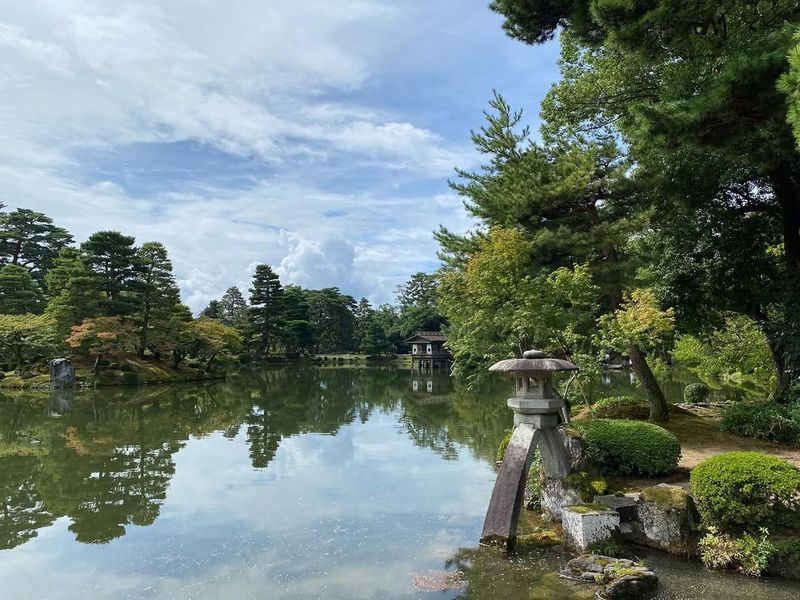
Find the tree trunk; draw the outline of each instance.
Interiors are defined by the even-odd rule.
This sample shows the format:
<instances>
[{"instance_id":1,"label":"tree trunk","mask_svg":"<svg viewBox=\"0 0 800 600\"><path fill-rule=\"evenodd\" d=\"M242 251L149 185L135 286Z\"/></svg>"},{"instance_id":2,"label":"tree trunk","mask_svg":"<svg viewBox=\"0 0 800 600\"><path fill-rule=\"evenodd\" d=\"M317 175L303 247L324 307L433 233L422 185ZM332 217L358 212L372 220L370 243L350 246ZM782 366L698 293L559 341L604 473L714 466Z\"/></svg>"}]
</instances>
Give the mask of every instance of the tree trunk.
<instances>
[{"instance_id":1,"label":"tree trunk","mask_svg":"<svg viewBox=\"0 0 800 600\"><path fill-rule=\"evenodd\" d=\"M667 402L655 377L652 372L640 347L635 344L629 344L628 351L634 370L639 378L645 391L650 407L650 413L649 420L655 422L666 422L669 418Z\"/></svg>"},{"instance_id":2,"label":"tree trunk","mask_svg":"<svg viewBox=\"0 0 800 600\"><path fill-rule=\"evenodd\" d=\"M776 400L781 401L787 388L791 382L791 377L787 367L785 354L781 342L770 335L766 335L767 343L770 350L776 374L777 384L774 396Z\"/></svg>"},{"instance_id":3,"label":"tree trunk","mask_svg":"<svg viewBox=\"0 0 800 600\"><path fill-rule=\"evenodd\" d=\"M795 337L800 329L798 323L797 292L800 287L800 184L795 176L795 163L790 163L777 170L771 177L774 194L780 205L782 218L784 250L787 278L784 286L784 322L781 326L783 336ZM798 372L796 361L787 360L786 344L782 341L773 339L773 335L766 335L777 374L777 386L775 398L781 400L784 392Z\"/></svg>"},{"instance_id":4,"label":"tree trunk","mask_svg":"<svg viewBox=\"0 0 800 600\"><path fill-rule=\"evenodd\" d=\"M102 355L101 353L98 353L93 367L93 371L95 375L99 374L100 367L100 363Z\"/></svg>"}]
</instances>

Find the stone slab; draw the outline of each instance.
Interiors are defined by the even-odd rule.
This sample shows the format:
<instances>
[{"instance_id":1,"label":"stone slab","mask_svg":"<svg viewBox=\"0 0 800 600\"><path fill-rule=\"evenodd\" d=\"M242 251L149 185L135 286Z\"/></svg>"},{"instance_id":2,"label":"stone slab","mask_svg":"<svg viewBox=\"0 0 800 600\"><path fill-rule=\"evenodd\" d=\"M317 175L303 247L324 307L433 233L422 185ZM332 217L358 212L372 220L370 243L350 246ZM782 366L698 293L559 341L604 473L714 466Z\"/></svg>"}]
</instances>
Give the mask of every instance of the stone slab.
<instances>
[{"instance_id":1,"label":"stone slab","mask_svg":"<svg viewBox=\"0 0 800 600\"><path fill-rule=\"evenodd\" d=\"M565 506L561 512L564 544L568 549L584 551L592 544L610 539L620 530L620 514L613 510L596 508L585 505Z\"/></svg>"}]
</instances>

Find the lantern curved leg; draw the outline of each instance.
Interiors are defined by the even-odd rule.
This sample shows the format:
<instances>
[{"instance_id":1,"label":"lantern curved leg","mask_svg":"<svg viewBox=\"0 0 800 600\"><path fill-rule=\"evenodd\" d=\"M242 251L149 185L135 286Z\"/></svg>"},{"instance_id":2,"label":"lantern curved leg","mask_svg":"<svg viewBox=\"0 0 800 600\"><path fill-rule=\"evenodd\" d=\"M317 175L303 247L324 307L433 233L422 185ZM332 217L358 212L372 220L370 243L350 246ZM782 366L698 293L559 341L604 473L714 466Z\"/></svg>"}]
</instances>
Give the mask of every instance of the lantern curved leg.
<instances>
[{"instance_id":1,"label":"lantern curved leg","mask_svg":"<svg viewBox=\"0 0 800 600\"><path fill-rule=\"evenodd\" d=\"M515 543L518 521L521 511L531 458L542 431L522 422L514 429L498 474L485 519L480 541L484 544L498 545L510 550Z\"/></svg>"}]
</instances>

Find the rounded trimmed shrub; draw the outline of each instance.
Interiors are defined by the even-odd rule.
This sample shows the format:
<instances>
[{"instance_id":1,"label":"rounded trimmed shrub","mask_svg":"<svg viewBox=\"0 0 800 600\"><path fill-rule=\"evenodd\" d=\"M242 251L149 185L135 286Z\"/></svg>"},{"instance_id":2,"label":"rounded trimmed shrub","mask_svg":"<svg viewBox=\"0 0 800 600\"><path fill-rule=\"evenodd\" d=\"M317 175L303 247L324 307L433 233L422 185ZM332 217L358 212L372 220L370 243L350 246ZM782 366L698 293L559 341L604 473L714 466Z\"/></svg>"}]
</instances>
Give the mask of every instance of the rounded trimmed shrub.
<instances>
[{"instance_id":1,"label":"rounded trimmed shrub","mask_svg":"<svg viewBox=\"0 0 800 600\"><path fill-rule=\"evenodd\" d=\"M784 525L792 526L798 524L798 500L800 496L800 469L780 458L756 452L730 452L715 456L703 462L691 471L691 486L704 524L716 527L726 532L750 531Z\"/></svg>"},{"instance_id":2,"label":"rounded trimmed shrub","mask_svg":"<svg viewBox=\"0 0 800 600\"><path fill-rule=\"evenodd\" d=\"M774 402L749 402L739 402L725 409L720 425L720 430L743 436L772 441L796 444L800 444L800 404L796 403L784 404L778 404Z\"/></svg>"},{"instance_id":3,"label":"rounded trimmed shrub","mask_svg":"<svg viewBox=\"0 0 800 600\"><path fill-rule=\"evenodd\" d=\"M684 402L687 403L692 404L704 402L709 398L710 390L706 384L700 383L692 383L684 387Z\"/></svg>"},{"instance_id":4,"label":"rounded trimmed shrub","mask_svg":"<svg viewBox=\"0 0 800 600\"><path fill-rule=\"evenodd\" d=\"M594 419L572 423L580 432L588 458L606 473L625 475L634 474L649 476L663 475L675 470L681 455L681 447L676 437L666 429L650 423L628 420Z\"/></svg>"},{"instance_id":5,"label":"rounded trimmed shrub","mask_svg":"<svg viewBox=\"0 0 800 600\"><path fill-rule=\"evenodd\" d=\"M601 418L632 419L647 419L649 415L649 407L642 401L630 396L612 396L598 399L592 407L596 416Z\"/></svg>"}]
</instances>

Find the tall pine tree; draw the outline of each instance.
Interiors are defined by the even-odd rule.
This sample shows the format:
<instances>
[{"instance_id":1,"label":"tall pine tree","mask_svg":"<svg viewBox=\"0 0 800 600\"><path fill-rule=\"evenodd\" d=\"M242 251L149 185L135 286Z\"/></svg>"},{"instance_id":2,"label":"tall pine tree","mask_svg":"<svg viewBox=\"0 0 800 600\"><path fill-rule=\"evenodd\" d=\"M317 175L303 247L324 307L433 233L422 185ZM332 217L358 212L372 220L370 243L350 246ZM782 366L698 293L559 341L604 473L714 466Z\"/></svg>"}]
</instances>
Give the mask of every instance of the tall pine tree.
<instances>
[{"instance_id":1,"label":"tall pine tree","mask_svg":"<svg viewBox=\"0 0 800 600\"><path fill-rule=\"evenodd\" d=\"M136 292L138 271L137 250L134 244L135 238L116 231L101 231L91 235L81 246L87 265L92 273L97 288L101 296L98 307L100 316L127 316L132 314L136 308L138 294Z\"/></svg>"},{"instance_id":2,"label":"tall pine tree","mask_svg":"<svg viewBox=\"0 0 800 600\"><path fill-rule=\"evenodd\" d=\"M136 290L139 296L137 304L138 308L134 314L134 321L137 326L137 352L142 356L156 342L160 332L164 332L168 322L180 300L180 294L172 272L172 264L168 257L166 248L159 242L146 242L137 252L138 274Z\"/></svg>"},{"instance_id":3,"label":"tall pine tree","mask_svg":"<svg viewBox=\"0 0 800 600\"><path fill-rule=\"evenodd\" d=\"M283 304L282 300L283 290L278 276L269 265L259 263L256 267L250 290L250 311L252 323L252 332L250 340L256 356L262 356L270 350L280 330L280 321Z\"/></svg>"}]
</instances>

